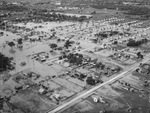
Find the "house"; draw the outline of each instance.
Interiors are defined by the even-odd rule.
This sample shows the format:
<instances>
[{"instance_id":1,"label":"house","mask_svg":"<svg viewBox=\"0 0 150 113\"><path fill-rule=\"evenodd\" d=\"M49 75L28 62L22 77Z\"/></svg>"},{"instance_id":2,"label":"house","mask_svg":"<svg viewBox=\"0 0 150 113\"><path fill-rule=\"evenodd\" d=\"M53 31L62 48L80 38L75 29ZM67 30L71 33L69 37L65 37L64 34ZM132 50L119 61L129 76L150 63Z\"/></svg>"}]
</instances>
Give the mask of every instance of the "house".
<instances>
[{"instance_id":1,"label":"house","mask_svg":"<svg viewBox=\"0 0 150 113\"><path fill-rule=\"evenodd\" d=\"M99 96L95 95L92 95L93 100L95 103L99 102Z\"/></svg>"},{"instance_id":2,"label":"house","mask_svg":"<svg viewBox=\"0 0 150 113\"><path fill-rule=\"evenodd\" d=\"M145 75L145 73L149 74L150 72L150 64L144 64L140 65L140 68L139 73L144 73Z\"/></svg>"},{"instance_id":3,"label":"house","mask_svg":"<svg viewBox=\"0 0 150 113\"><path fill-rule=\"evenodd\" d=\"M97 103L98 102L105 103L105 102L102 97L101 97L97 95L92 95L93 101Z\"/></svg>"},{"instance_id":4,"label":"house","mask_svg":"<svg viewBox=\"0 0 150 113\"><path fill-rule=\"evenodd\" d=\"M43 94L45 90L42 88L40 88L39 91L40 94Z\"/></svg>"},{"instance_id":5,"label":"house","mask_svg":"<svg viewBox=\"0 0 150 113\"><path fill-rule=\"evenodd\" d=\"M60 99L60 95L61 94L57 93L55 95L54 93L54 97L58 102Z\"/></svg>"}]
</instances>

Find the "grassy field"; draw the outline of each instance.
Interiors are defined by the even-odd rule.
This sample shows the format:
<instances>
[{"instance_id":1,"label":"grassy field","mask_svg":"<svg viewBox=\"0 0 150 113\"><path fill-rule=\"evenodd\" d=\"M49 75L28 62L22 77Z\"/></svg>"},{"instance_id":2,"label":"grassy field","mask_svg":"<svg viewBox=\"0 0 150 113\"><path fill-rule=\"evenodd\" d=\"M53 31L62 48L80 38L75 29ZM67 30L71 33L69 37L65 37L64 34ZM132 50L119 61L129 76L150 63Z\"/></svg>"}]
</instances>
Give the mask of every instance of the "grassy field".
<instances>
[{"instance_id":1,"label":"grassy field","mask_svg":"<svg viewBox=\"0 0 150 113\"><path fill-rule=\"evenodd\" d=\"M52 109L55 105L55 104L45 100L37 93L31 90L24 90L24 91L13 97L12 96L11 103L13 103L14 106L18 106L16 107L21 110L25 113L42 113L47 111L48 110Z\"/></svg>"},{"instance_id":2,"label":"grassy field","mask_svg":"<svg viewBox=\"0 0 150 113\"><path fill-rule=\"evenodd\" d=\"M146 76L146 75L139 73L138 74L135 70L132 74L135 76L139 77L141 80L142 78L145 79L150 80L150 76Z\"/></svg>"},{"instance_id":3,"label":"grassy field","mask_svg":"<svg viewBox=\"0 0 150 113\"><path fill-rule=\"evenodd\" d=\"M141 94L137 92L135 93L134 93L121 89L114 89L117 91L122 93L123 94L123 98L130 106L132 110L133 108L132 113L140 113L138 112L145 113L149 113L149 112L150 108L149 110L149 105L148 101L146 97L145 98L143 97L138 96ZM120 113L115 111L113 112L111 113ZM122 112L125 113L127 113L127 111ZM139 109L140 107L141 109L142 110Z\"/></svg>"}]
</instances>

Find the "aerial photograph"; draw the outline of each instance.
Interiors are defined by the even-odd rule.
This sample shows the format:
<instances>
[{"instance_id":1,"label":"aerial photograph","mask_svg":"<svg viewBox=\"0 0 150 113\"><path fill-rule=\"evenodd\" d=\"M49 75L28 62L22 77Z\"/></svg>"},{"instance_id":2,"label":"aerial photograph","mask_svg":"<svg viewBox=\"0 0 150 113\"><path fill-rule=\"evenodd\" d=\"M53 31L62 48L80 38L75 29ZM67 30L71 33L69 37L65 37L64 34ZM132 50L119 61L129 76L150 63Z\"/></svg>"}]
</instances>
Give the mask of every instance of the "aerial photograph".
<instances>
[{"instance_id":1,"label":"aerial photograph","mask_svg":"<svg viewBox=\"0 0 150 113\"><path fill-rule=\"evenodd\" d=\"M150 0L0 0L0 113L150 113Z\"/></svg>"}]
</instances>

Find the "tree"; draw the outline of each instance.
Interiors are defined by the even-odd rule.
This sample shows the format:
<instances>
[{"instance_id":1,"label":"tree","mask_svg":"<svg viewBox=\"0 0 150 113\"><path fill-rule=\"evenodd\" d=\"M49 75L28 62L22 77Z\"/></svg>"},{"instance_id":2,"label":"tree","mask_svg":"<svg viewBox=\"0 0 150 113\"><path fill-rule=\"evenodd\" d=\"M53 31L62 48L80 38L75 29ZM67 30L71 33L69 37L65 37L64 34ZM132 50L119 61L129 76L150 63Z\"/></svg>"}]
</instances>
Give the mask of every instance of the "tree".
<instances>
[{"instance_id":1,"label":"tree","mask_svg":"<svg viewBox=\"0 0 150 113\"><path fill-rule=\"evenodd\" d=\"M22 43L22 38L21 38L17 40L19 45L22 45L23 41Z\"/></svg>"},{"instance_id":2,"label":"tree","mask_svg":"<svg viewBox=\"0 0 150 113\"><path fill-rule=\"evenodd\" d=\"M127 46L139 46L143 44L148 42L148 39L144 38L146 39L143 39L136 41L132 39L129 39L129 43L128 41Z\"/></svg>"},{"instance_id":3,"label":"tree","mask_svg":"<svg viewBox=\"0 0 150 113\"><path fill-rule=\"evenodd\" d=\"M96 63L95 68L98 69L101 67L102 63L100 62L98 63Z\"/></svg>"},{"instance_id":4,"label":"tree","mask_svg":"<svg viewBox=\"0 0 150 113\"><path fill-rule=\"evenodd\" d=\"M49 46L53 49L57 48L57 44L53 43Z\"/></svg>"},{"instance_id":5,"label":"tree","mask_svg":"<svg viewBox=\"0 0 150 113\"><path fill-rule=\"evenodd\" d=\"M81 65L83 61L83 59L79 57L80 58L76 58L76 61L75 61L77 65Z\"/></svg>"},{"instance_id":6,"label":"tree","mask_svg":"<svg viewBox=\"0 0 150 113\"><path fill-rule=\"evenodd\" d=\"M15 44L12 40L12 42L8 42L8 44L11 48L10 52L12 53L16 52L13 50L13 46L15 46Z\"/></svg>"},{"instance_id":7,"label":"tree","mask_svg":"<svg viewBox=\"0 0 150 113\"><path fill-rule=\"evenodd\" d=\"M91 12L91 14L98 14L96 13L98 12L95 11Z\"/></svg>"},{"instance_id":8,"label":"tree","mask_svg":"<svg viewBox=\"0 0 150 113\"><path fill-rule=\"evenodd\" d=\"M7 57L6 57L2 54L0 52L0 65L1 63L0 68L0 72L7 70L7 69L13 65L10 64L11 60Z\"/></svg>"},{"instance_id":9,"label":"tree","mask_svg":"<svg viewBox=\"0 0 150 113\"><path fill-rule=\"evenodd\" d=\"M17 40L19 46L18 47L21 51L23 47L22 45L23 41L22 43L22 38L21 38Z\"/></svg>"},{"instance_id":10,"label":"tree","mask_svg":"<svg viewBox=\"0 0 150 113\"><path fill-rule=\"evenodd\" d=\"M84 74L80 74L80 78L83 79L88 76Z\"/></svg>"},{"instance_id":11,"label":"tree","mask_svg":"<svg viewBox=\"0 0 150 113\"><path fill-rule=\"evenodd\" d=\"M117 45L118 43L118 41L114 41L114 44Z\"/></svg>"},{"instance_id":12,"label":"tree","mask_svg":"<svg viewBox=\"0 0 150 113\"><path fill-rule=\"evenodd\" d=\"M3 108L4 99L1 97L0 98L0 110L4 109Z\"/></svg>"},{"instance_id":13,"label":"tree","mask_svg":"<svg viewBox=\"0 0 150 113\"><path fill-rule=\"evenodd\" d=\"M102 71L105 67L105 65L103 63L101 66Z\"/></svg>"},{"instance_id":14,"label":"tree","mask_svg":"<svg viewBox=\"0 0 150 113\"><path fill-rule=\"evenodd\" d=\"M16 45L15 44L14 42L13 42L9 42L8 44L11 48Z\"/></svg>"},{"instance_id":15,"label":"tree","mask_svg":"<svg viewBox=\"0 0 150 113\"><path fill-rule=\"evenodd\" d=\"M87 78L86 83L90 85L95 85L95 81L92 77L92 76L88 77Z\"/></svg>"},{"instance_id":16,"label":"tree","mask_svg":"<svg viewBox=\"0 0 150 113\"><path fill-rule=\"evenodd\" d=\"M137 57L143 59L143 56L140 51L139 53L138 51L137 56Z\"/></svg>"},{"instance_id":17,"label":"tree","mask_svg":"<svg viewBox=\"0 0 150 113\"><path fill-rule=\"evenodd\" d=\"M75 54L70 53L68 56L66 56L70 64L71 63L77 65L81 65L83 61L83 55L77 53Z\"/></svg>"},{"instance_id":18,"label":"tree","mask_svg":"<svg viewBox=\"0 0 150 113\"><path fill-rule=\"evenodd\" d=\"M70 45L71 47L72 42L68 40L67 40L64 45L65 48L66 46L67 50Z\"/></svg>"},{"instance_id":19,"label":"tree","mask_svg":"<svg viewBox=\"0 0 150 113\"><path fill-rule=\"evenodd\" d=\"M5 32L0 32L0 36L1 34L3 37L4 33Z\"/></svg>"}]
</instances>

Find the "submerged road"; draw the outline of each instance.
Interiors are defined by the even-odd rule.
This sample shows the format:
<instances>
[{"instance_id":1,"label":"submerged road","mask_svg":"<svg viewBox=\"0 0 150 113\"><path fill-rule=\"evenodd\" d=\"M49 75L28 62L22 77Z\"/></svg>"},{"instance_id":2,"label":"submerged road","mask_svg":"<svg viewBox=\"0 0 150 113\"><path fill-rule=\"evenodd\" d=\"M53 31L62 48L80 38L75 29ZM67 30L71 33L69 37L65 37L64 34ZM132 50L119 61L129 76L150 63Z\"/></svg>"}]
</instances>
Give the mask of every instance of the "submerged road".
<instances>
[{"instance_id":1,"label":"submerged road","mask_svg":"<svg viewBox=\"0 0 150 113\"><path fill-rule=\"evenodd\" d=\"M148 61L148 59L144 59L144 60L131 68L125 71L113 78L97 86L96 86L93 88L89 90L74 98L68 102L65 103L61 105L55 109L47 113L55 113L60 111L67 107L72 105L76 103L76 101L77 101L84 98L92 93L96 90L104 86L105 85L113 82L120 78L121 78L126 75L130 73L137 68L137 67L140 63L144 63Z\"/></svg>"}]
</instances>

